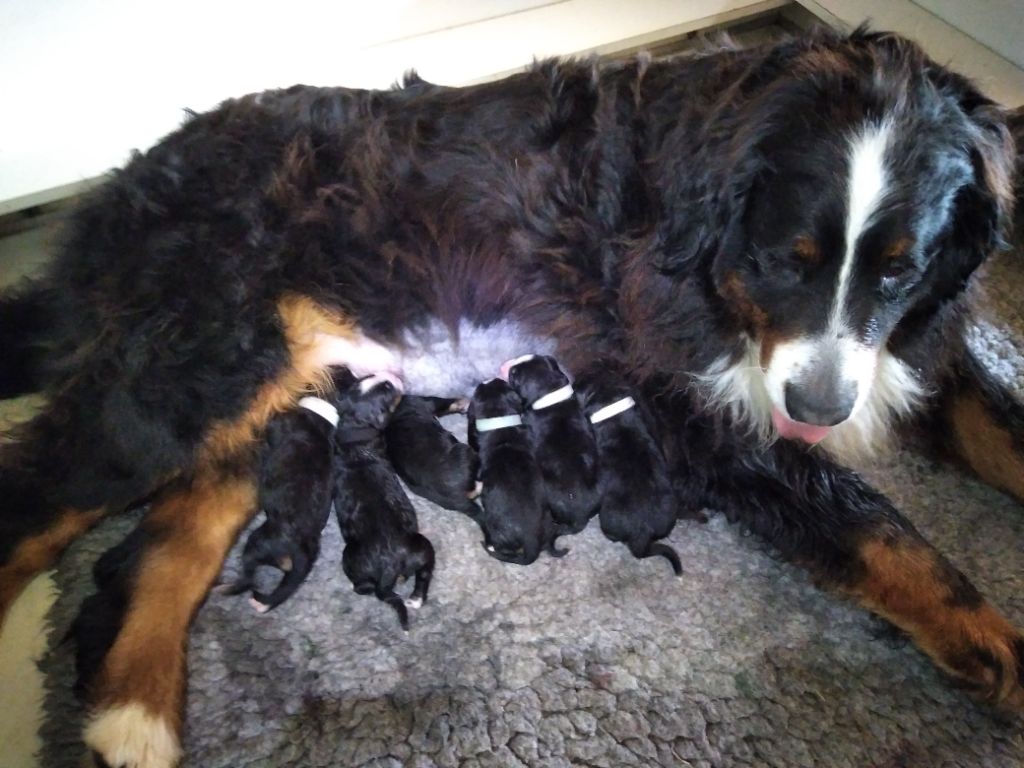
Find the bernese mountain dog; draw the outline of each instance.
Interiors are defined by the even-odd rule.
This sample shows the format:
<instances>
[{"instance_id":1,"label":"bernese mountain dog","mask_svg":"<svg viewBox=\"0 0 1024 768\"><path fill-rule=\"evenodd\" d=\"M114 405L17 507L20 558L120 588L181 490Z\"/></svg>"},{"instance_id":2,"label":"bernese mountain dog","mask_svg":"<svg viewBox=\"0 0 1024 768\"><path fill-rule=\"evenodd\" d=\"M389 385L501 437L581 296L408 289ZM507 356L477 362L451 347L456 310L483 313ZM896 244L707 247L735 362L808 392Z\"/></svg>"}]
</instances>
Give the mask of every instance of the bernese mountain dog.
<instances>
[{"instance_id":1,"label":"bernese mountain dog","mask_svg":"<svg viewBox=\"0 0 1024 768\"><path fill-rule=\"evenodd\" d=\"M337 403L318 397L306 397L299 400L297 408L275 416L268 424L259 462L258 502L266 517L264 522L248 536L241 555L242 571L237 579L218 588L222 594L233 595L251 591L250 602L259 613L266 613L290 598L305 581L319 557L322 532L329 518L335 493L334 472L334 435L338 420ZM281 570L282 577L270 593L260 592L256 580L257 571L260 566ZM355 383L355 378L347 368L341 367L331 371L335 397L347 392Z\"/></svg>"},{"instance_id":2,"label":"bernese mountain dog","mask_svg":"<svg viewBox=\"0 0 1024 768\"><path fill-rule=\"evenodd\" d=\"M374 596L394 609L404 630L408 630L408 608L419 608L426 600L435 564L435 552L429 540L419 532L416 513L386 456L384 430L402 396L400 382L389 375L371 375L338 398L338 427L333 437L335 445L334 470L334 504L339 527L345 543L342 558L342 568L357 594ZM414 586L409 599L403 599L395 590L397 582L414 578Z\"/></svg>"},{"instance_id":3,"label":"bernese mountain dog","mask_svg":"<svg viewBox=\"0 0 1024 768\"><path fill-rule=\"evenodd\" d=\"M388 456L395 470L413 493L445 508L473 515L477 508L474 500L479 494L476 477L479 469L479 461L475 451L468 445L460 441L440 423L438 416L466 411L468 401L463 399L411 396L404 396L387 425L385 432Z\"/></svg>"},{"instance_id":4,"label":"bernese mountain dog","mask_svg":"<svg viewBox=\"0 0 1024 768\"><path fill-rule=\"evenodd\" d=\"M522 416L523 400L504 379L494 378L478 385L473 392L468 411L468 440L479 457L479 477L481 485L481 508L471 514L484 534L483 546L491 556L504 562L522 565L532 564L545 551L553 557L563 557L568 551L555 546L558 531L545 502L544 480L534 452L531 438Z\"/></svg>"},{"instance_id":5,"label":"bernese mountain dog","mask_svg":"<svg viewBox=\"0 0 1024 768\"><path fill-rule=\"evenodd\" d=\"M671 533L680 514L680 508L666 460L656 438L652 420L643 402L637 402L628 386L612 372L595 369L574 383L585 414L592 426L598 454L598 477L600 496L599 522L603 534L612 541L624 543L635 558L662 557L668 561L676 577L682 577L683 569L677 552L661 540Z\"/></svg>"},{"instance_id":6,"label":"bernese mountain dog","mask_svg":"<svg viewBox=\"0 0 1024 768\"><path fill-rule=\"evenodd\" d=\"M1023 637L887 500L845 465L909 434L919 435L1005 492L1024 500L1024 407L967 350L965 287L979 264L1003 243L1013 205L1014 144L1004 111L971 84L899 36L862 30L846 35L822 32L746 49L723 48L664 59L547 61L495 82L451 89L418 82L388 91L299 87L244 96L198 116L114 173L80 203L49 274L0 301L2 395L42 389L48 404L0 453L0 612L89 525L144 498L152 499L117 633L93 680L85 740L108 763L169 766L180 756L186 631L238 532L255 513L255 451L268 420L320 385L331 365L345 364L357 375L390 371L414 394L462 395L510 359L528 352L555 355L574 378L600 360L632 384L658 418L663 448L694 502L723 510L829 586L904 629L936 664L993 706L1024 708Z\"/></svg>"},{"instance_id":7,"label":"bernese mountain dog","mask_svg":"<svg viewBox=\"0 0 1024 768\"><path fill-rule=\"evenodd\" d=\"M601 501L598 488L598 453L593 431L569 380L553 357L531 354L504 363L500 373L523 400L523 421L527 427L535 458L543 478L544 504L550 512L559 535L576 534L583 530L597 512Z\"/></svg>"}]
</instances>

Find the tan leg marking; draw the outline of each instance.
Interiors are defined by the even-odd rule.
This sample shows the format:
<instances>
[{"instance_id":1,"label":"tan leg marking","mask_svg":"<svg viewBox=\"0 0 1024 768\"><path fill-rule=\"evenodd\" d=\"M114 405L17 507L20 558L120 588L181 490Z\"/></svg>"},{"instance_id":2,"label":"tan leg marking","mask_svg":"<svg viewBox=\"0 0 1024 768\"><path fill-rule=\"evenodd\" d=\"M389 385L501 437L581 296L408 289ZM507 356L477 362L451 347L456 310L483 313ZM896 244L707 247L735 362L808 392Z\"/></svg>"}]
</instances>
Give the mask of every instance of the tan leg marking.
<instances>
[{"instance_id":1,"label":"tan leg marking","mask_svg":"<svg viewBox=\"0 0 1024 768\"><path fill-rule=\"evenodd\" d=\"M963 395L954 401L950 409L950 416L960 453L969 465L986 483L1009 493L1024 503L1024 458L1019 450L1014 446L1011 434L995 423L982 401L974 395Z\"/></svg>"},{"instance_id":2,"label":"tan leg marking","mask_svg":"<svg viewBox=\"0 0 1024 768\"><path fill-rule=\"evenodd\" d=\"M100 509L85 511L68 509L58 515L50 528L41 533L21 541L0 570L0 629L10 607L31 579L53 564L66 547L104 516L106 510Z\"/></svg>"},{"instance_id":3,"label":"tan leg marking","mask_svg":"<svg viewBox=\"0 0 1024 768\"><path fill-rule=\"evenodd\" d=\"M1023 645L1020 633L970 586L964 577L930 548L917 542L894 542L868 538L860 547L859 553L866 570L863 578L848 591L864 605L909 633L938 666L976 690L987 702L1013 709L1024 708L1024 692L1019 679L1020 672L1017 651Z\"/></svg>"},{"instance_id":4,"label":"tan leg marking","mask_svg":"<svg viewBox=\"0 0 1024 768\"><path fill-rule=\"evenodd\" d=\"M149 535L148 548L142 556L123 625L100 670L92 694L93 715L85 731L86 743L113 765L165 768L177 761L185 686L187 633L192 620L221 567L224 558L242 526L254 515L256 504L255 485L251 476L225 476L209 469L187 487L171 490L154 504L144 523Z\"/></svg>"}]
</instances>

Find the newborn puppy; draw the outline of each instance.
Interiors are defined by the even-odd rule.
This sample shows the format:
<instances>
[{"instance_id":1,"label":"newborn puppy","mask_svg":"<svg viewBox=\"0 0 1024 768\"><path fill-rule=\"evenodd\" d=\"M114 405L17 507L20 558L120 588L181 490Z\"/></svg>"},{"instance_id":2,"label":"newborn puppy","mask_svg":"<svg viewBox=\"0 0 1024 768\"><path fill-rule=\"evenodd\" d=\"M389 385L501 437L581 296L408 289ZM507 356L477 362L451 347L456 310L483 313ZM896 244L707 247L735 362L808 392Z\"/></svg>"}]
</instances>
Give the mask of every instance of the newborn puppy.
<instances>
[{"instance_id":1,"label":"newborn puppy","mask_svg":"<svg viewBox=\"0 0 1024 768\"><path fill-rule=\"evenodd\" d=\"M634 557L643 558L660 555L669 561L677 577L682 575L680 560L674 549L658 541L670 534L676 522L678 505L666 460L654 436L650 417L630 395L629 388L614 375L602 372L585 376L576 382L577 390L594 431L598 452L601 501L599 518L602 531L609 540L625 543Z\"/></svg>"},{"instance_id":2,"label":"newborn puppy","mask_svg":"<svg viewBox=\"0 0 1024 768\"><path fill-rule=\"evenodd\" d=\"M524 413L524 421L529 428L535 456L544 481L545 501L560 534L579 533L597 512L600 502L597 472L597 450L592 431L567 377L552 357L528 355L506 362L502 367L502 375L528 406Z\"/></svg>"},{"instance_id":3,"label":"newborn puppy","mask_svg":"<svg viewBox=\"0 0 1024 768\"><path fill-rule=\"evenodd\" d=\"M343 569L358 594L372 594L395 609L403 629L408 629L407 607L418 608L425 602L434 566L434 550L428 539L419 533L415 512L396 475L386 459L383 432L402 395L398 379L379 373L363 380L338 399L339 422L335 436L335 510L345 545L342 560ZM395 591L397 580L415 576L415 583L410 599L404 601Z\"/></svg>"},{"instance_id":4,"label":"newborn puppy","mask_svg":"<svg viewBox=\"0 0 1024 768\"><path fill-rule=\"evenodd\" d=\"M252 589L251 603L260 612L269 611L289 598L307 578L319 554L321 534L329 516L334 491L332 439L339 416L335 405L339 391L349 389L355 380L347 368L336 368L332 376L336 390L328 399L306 397L299 400L297 408L274 417L268 424L259 468L259 504L266 514L266 521L249 535L242 553L242 574L239 581L220 590L229 595ZM284 576L269 596L254 589L255 572L260 565L275 567L284 572Z\"/></svg>"},{"instance_id":5,"label":"newborn puppy","mask_svg":"<svg viewBox=\"0 0 1024 768\"><path fill-rule=\"evenodd\" d=\"M557 549L553 543L558 534L543 504L543 481L533 454L528 433L520 415L522 401L506 382L499 378L477 385L469 406L469 443L479 456L482 510L474 515L484 534L484 546L492 556L505 562L526 565L535 561L544 548L554 557L562 557L568 551Z\"/></svg>"},{"instance_id":6,"label":"newborn puppy","mask_svg":"<svg viewBox=\"0 0 1024 768\"><path fill-rule=\"evenodd\" d=\"M476 488L476 476L479 464L476 452L445 429L438 420L439 415L464 411L465 400L404 396L386 427L385 436L388 455L394 468L413 492L445 508L472 514L476 509L473 499L480 493Z\"/></svg>"}]
</instances>

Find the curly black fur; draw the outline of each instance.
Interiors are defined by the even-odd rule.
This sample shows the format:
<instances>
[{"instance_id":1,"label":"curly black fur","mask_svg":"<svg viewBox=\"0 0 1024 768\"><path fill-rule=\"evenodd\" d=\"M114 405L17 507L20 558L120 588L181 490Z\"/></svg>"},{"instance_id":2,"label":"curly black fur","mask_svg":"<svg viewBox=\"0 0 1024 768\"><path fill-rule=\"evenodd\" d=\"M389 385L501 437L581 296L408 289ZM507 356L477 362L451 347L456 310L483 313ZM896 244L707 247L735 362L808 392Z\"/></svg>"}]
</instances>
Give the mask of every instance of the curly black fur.
<instances>
[{"instance_id":1,"label":"curly black fur","mask_svg":"<svg viewBox=\"0 0 1024 768\"><path fill-rule=\"evenodd\" d=\"M404 396L384 431L388 454L393 466L412 492L446 508L470 514L474 513L476 506L473 500L479 461L475 451L446 430L436 418L450 412L461 401L445 398Z\"/></svg>"}]
</instances>

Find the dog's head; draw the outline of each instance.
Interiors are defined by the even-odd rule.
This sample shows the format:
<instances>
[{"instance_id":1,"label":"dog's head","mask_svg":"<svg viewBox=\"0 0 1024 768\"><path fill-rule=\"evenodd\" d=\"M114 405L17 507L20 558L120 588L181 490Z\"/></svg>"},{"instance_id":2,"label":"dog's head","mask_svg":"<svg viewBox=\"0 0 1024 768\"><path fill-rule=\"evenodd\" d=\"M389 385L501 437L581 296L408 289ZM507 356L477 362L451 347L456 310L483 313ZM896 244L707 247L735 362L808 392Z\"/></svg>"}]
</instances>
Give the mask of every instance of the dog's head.
<instances>
[{"instance_id":1,"label":"dog's head","mask_svg":"<svg viewBox=\"0 0 1024 768\"><path fill-rule=\"evenodd\" d=\"M476 419L497 417L518 414L522 409L522 400L506 381L500 378L496 378L482 383L477 386L470 401L468 416L471 422Z\"/></svg>"},{"instance_id":2,"label":"dog's head","mask_svg":"<svg viewBox=\"0 0 1024 768\"><path fill-rule=\"evenodd\" d=\"M501 369L502 376L527 404L532 404L545 395L549 394L569 384L569 380L552 356L528 355L506 362Z\"/></svg>"},{"instance_id":3,"label":"dog's head","mask_svg":"<svg viewBox=\"0 0 1024 768\"><path fill-rule=\"evenodd\" d=\"M734 112L722 118L714 170L686 193L702 199L705 210L680 228L660 267L667 273L699 262L745 338L745 354L708 373L720 400L740 398L734 390L750 388L740 408L783 436L815 443L859 414L911 407L921 388L894 348L898 333L960 292L977 265L1000 244L1011 206L1013 147L1001 111L965 80L930 61L916 46L898 37L860 31L844 41L832 38L780 48L739 86Z\"/></svg>"},{"instance_id":4,"label":"dog's head","mask_svg":"<svg viewBox=\"0 0 1024 768\"><path fill-rule=\"evenodd\" d=\"M383 430L401 399L403 390L401 380L390 374L375 374L359 380L338 394L339 426L352 427L370 427Z\"/></svg>"}]
</instances>

